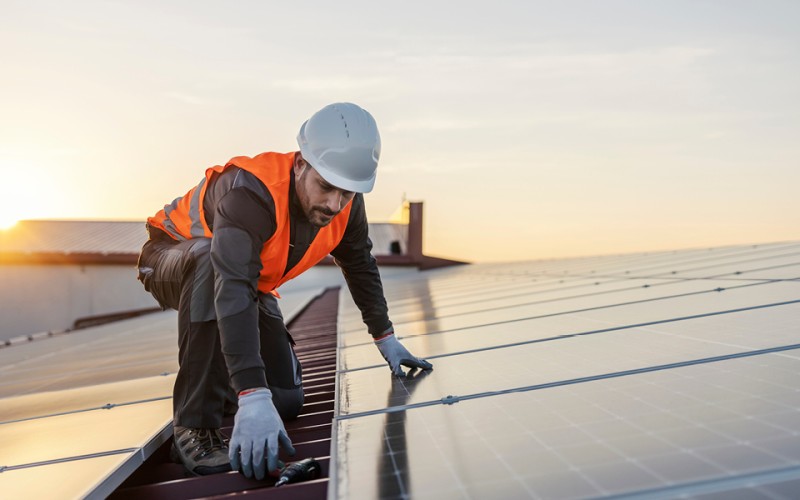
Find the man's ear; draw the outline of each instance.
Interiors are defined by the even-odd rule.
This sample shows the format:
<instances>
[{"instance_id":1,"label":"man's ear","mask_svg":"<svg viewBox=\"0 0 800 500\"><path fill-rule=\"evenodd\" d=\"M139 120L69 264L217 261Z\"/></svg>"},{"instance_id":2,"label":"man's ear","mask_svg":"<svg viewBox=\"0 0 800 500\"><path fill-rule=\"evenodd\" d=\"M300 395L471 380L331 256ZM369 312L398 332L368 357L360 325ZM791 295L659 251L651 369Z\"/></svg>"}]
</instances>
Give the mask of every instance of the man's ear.
<instances>
[{"instance_id":1,"label":"man's ear","mask_svg":"<svg viewBox=\"0 0 800 500\"><path fill-rule=\"evenodd\" d=\"M299 179L307 166L307 163L303 160L302 155L298 152L295 157L293 165L293 171L295 176L295 180Z\"/></svg>"}]
</instances>

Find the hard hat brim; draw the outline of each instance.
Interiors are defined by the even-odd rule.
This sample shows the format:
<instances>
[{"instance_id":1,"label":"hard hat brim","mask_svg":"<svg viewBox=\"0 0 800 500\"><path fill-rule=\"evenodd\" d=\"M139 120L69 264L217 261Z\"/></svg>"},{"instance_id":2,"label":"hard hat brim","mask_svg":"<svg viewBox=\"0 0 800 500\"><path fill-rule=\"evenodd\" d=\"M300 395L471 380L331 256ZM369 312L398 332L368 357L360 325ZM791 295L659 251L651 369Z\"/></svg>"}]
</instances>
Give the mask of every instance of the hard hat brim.
<instances>
[{"instance_id":1,"label":"hard hat brim","mask_svg":"<svg viewBox=\"0 0 800 500\"><path fill-rule=\"evenodd\" d=\"M309 163L323 178L328 183L342 190L358 193L368 193L372 191L375 183L376 176L375 174L369 179L361 181L355 181L351 179L347 179L334 173L323 167L315 166L314 161L309 161Z\"/></svg>"}]
</instances>

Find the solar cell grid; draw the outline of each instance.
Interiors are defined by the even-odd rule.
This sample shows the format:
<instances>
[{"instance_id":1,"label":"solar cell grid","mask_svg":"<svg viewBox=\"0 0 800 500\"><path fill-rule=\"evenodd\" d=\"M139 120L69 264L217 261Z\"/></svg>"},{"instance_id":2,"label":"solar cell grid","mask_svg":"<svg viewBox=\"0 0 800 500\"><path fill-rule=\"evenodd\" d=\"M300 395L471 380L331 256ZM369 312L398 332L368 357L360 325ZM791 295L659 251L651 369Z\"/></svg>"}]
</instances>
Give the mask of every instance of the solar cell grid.
<instances>
[{"instance_id":1,"label":"solar cell grid","mask_svg":"<svg viewBox=\"0 0 800 500\"><path fill-rule=\"evenodd\" d=\"M594 321L600 321L609 316L632 323L636 320L643 322L735 309L752 304L752 291L744 288L758 287L758 291L763 291L763 303L775 303L800 297L800 282L789 282L777 287L771 287L777 282L721 282L692 281L679 283L673 282L657 283L644 289L638 286L620 290L607 290L601 286L596 288L598 292L554 297L550 299L533 296L526 303L489 307L479 304L458 309L450 308L450 315L431 305L418 311L424 318L415 321L394 321L395 329L400 335L407 337L472 328L500 323L533 320L555 315L570 315ZM342 345L349 346L368 343L369 339L363 335L363 325L360 330L342 334Z\"/></svg>"},{"instance_id":2,"label":"solar cell grid","mask_svg":"<svg viewBox=\"0 0 800 500\"><path fill-rule=\"evenodd\" d=\"M96 478L104 476L110 471L120 468L132 456L133 452L93 458L78 461L59 463L32 468L3 471L0 475L0 490L4 498L14 499L23 498L30 498L44 500L58 500L66 498L91 498L91 493L100 496L100 492L95 492Z\"/></svg>"},{"instance_id":3,"label":"solar cell grid","mask_svg":"<svg viewBox=\"0 0 800 500\"><path fill-rule=\"evenodd\" d=\"M794 402L786 399L800 383L800 359L784 358L784 373L776 374L770 367L778 354L681 368L620 379L598 381L519 394L495 396L460 403L405 410L403 418L380 414L338 421L338 454L348 458L338 472L363 471L339 483L339 497L346 498L349 492L393 491L381 482L402 481L394 487L424 498L428 495L466 490L474 497L494 487L505 497L580 497L617 494L702 480L718 480L750 473L763 473L800 464L800 419L774 418L783 414L797 414ZM407 455L406 472L393 471L391 456ZM440 460L447 459L449 477L444 477Z\"/></svg>"},{"instance_id":4,"label":"solar cell grid","mask_svg":"<svg viewBox=\"0 0 800 500\"><path fill-rule=\"evenodd\" d=\"M474 300L476 293L489 296L495 295L514 296L527 293L554 283L558 283L558 280L549 280L535 281L526 279L515 281L505 281L488 284L484 282L470 283L454 289L432 289L430 281L416 282L412 285L403 283L396 284L396 288L407 291L401 298L394 298L387 293L387 301L392 304L392 311L402 314L404 310L409 309L413 312L419 307L420 300L435 302L437 306ZM345 308L340 316L339 321L346 324L352 322L357 324L360 320L360 312L353 306Z\"/></svg>"},{"instance_id":5,"label":"solar cell grid","mask_svg":"<svg viewBox=\"0 0 800 500\"><path fill-rule=\"evenodd\" d=\"M573 296L601 294L610 289L630 289L632 296L638 296L636 285L646 285L650 288L669 287L672 294L681 293L680 288L673 285L682 285L688 290L702 290L704 281L695 279L687 281L665 280L633 280L629 278L619 282L606 280L599 281L595 279L571 281L566 284L553 282L530 284L520 287L516 286L505 294L498 290L488 290L480 289L478 293L462 294L455 298L446 294L442 296L431 292L418 294L414 301L407 301L398 307L394 302L390 302L390 311L396 323L426 320L423 310L427 311L427 317L448 317L464 312L492 311L494 306L508 309L511 305L503 302L533 303ZM340 328L346 344L350 343L349 334L363 332L363 326L353 304L349 301L345 300ZM749 282L735 279L739 277L753 279L747 276L749 272L746 267L738 267L745 270L738 274L733 271L720 274L718 281L705 285L710 289L719 287L728 288L735 287ZM791 273L796 266L787 265L772 271L777 272L781 270ZM761 275L769 279L775 279L779 274L765 274L762 270ZM359 341L364 338L361 334L356 336ZM794 277L794 273L782 275ZM752 265L763 265L762 261ZM609 297L612 302L616 297Z\"/></svg>"},{"instance_id":6,"label":"solar cell grid","mask_svg":"<svg viewBox=\"0 0 800 500\"><path fill-rule=\"evenodd\" d=\"M97 453L141 447L154 435L170 422L172 414L172 400L159 400L128 406L119 406L109 410L98 410L4 424L0 426L0 442L4 443L0 450L0 464L7 466L14 466ZM34 436L37 446L31 446Z\"/></svg>"},{"instance_id":7,"label":"solar cell grid","mask_svg":"<svg viewBox=\"0 0 800 500\"><path fill-rule=\"evenodd\" d=\"M794 243L697 250L625 255L603 259L571 259L510 263L494 270L495 274L508 275L520 275L537 273L548 276L562 276L596 274L620 274L649 275L655 272L669 273L675 270L705 266L709 264L716 265L721 263L766 258L779 254L798 252L800 245Z\"/></svg>"},{"instance_id":8,"label":"solar cell grid","mask_svg":"<svg viewBox=\"0 0 800 500\"><path fill-rule=\"evenodd\" d=\"M800 300L800 282L773 282L765 285L739 288L728 288L718 293L699 294L692 296L680 296L664 300L637 303L618 308L599 308L583 312L575 312L576 316L586 317L603 324L618 324L620 320L630 323L648 322L657 319L668 319L693 316L723 311L743 309L764 305L775 304Z\"/></svg>"},{"instance_id":9,"label":"solar cell grid","mask_svg":"<svg viewBox=\"0 0 800 500\"><path fill-rule=\"evenodd\" d=\"M797 256L800 251L800 245L794 243L786 245L773 245L742 249L732 252L721 249L689 253L680 252L625 258L600 265L570 265L570 261L554 261L540 263L537 273L540 278L564 278L585 276L622 278L628 276L651 277L677 277L682 273L695 273L713 276L725 274L718 269L726 267L739 267L729 272L758 268L760 263L774 261L797 261ZM515 263L509 265L513 274L534 263ZM530 275L530 270L523 274ZM504 271L499 271L504 276Z\"/></svg>"},{"instance_id":10,"label":"solar cell grid","mask_svg":"<svg viewBox=\"0 0 800 500\"><path fill-rule=\"evenodd\" d=\"M649 331L681 332L693 332L683 335L711 342L727 342L736 345L756 346L760 348L789 343L798 330L797 322L793 320L798 308L796 303L748 310L726 309L727 302L706 310L691 310L680 316L672 316L674 311L654 307L652 312L646 308L652 304L638 304L628 307L620 307L601 312L611 319L604 320L592 315L597 311L498 323L453 330L442 328L441 323L429 325L440 329L434 334L418 334L410 329L397 329L405 335L404 342L410 350L423 357L442 356L478 349L485 349L502 346L513 347L518 344L563 341L564 336L607 336L634 328L644 336L636 338L638 342L658 342L657 338L646 336ZM340 369L349 370L383 364L368 339L366 344L350 346L340 351ZM751 317L769 320L774 317L785 318L786 328L775 338L784 342L777 342L762 334L758 319L750 321ZM705 318L723 316L732 315L726 325L735 324L730 330L715 328ZM613 324L613 320L626 323ZM610 312L618 312L616 317Z\"/></svg>"},{"instance_id":11,"label":"solar cell grid","mask_svg":"<svg viewBox=\"0 0 800 500\"><path fill-rule=\"evenodd\" d=\"M59 391L50 391L3 399L0 409L0 424L22 419L41 418L58 414L111 407L146 400L171 398L175 375L169 375L146 378Z\"/></svg>"},{"instance_id":12,"label":"solar cell grid","mask_svg":"<svg viewBox=\"0 0 800 500\"><path fill-rule=\"evenodd\" d=\"M439 358L435 360L435 375L421 382L409 402L415 404L439 400L450 394L460 396L544 384L556 384L586 377L598 377L635 370L646 370L653 367L713 358L723 359L727 356L752 352L756 350L717 342L706 342L701 339L648 337L646 333L634 329L607 335L568 338L552 342L523 345L507 349L495 349ZM339 408L342 414L380 410L384 406L383 395L387 393L392 382L381 376L386 367L376 364L374 368L340 373L340 400L347 402ZM766 340L769 347L786 348Z\"/></svg>"},{"instance_id":13,"label":"solar cell grid","mask_svg":"<svg viewBox=\"0 0 800 500\"><path fill-rule=\"evenodd\" d=\"M97 328L86 329L47 339L0 350L0 398L43 391L68 389L89 385L155 376L164 372L174 372L177 367L177 340L173 343L171 339L177 339L175 312L163 312Z\"/></svg>"},{"instance_id":14,"label":"solar cell grid","mask_svg":"<svg viewBox=\"0 0 800 500\"><path fill-rule=\"evenodd\" d=\"M731 264L717 264L701 268L677 271L673 276L687 278L743 277L754 278L766 273L771 270L780 270L779 276L784 278L789 277L797 277L796 268L800 260L800 252L776 258L752 260ZM660 274L655 277L663 275Z\"/></svg>"},{"instance_id":15,"label":"solar cell grid","mask_svg":"<svg viewBox=\"0 0 800 500\"><path fill-rule=\"evenodd\" d=\"M484 310L507 309L516 306L549 302L576 297L590 296L595 294L608 293L618 290L635 289L647 283L660 283L669 284L675 282L670 280L653 280L636 283L629 280L622 281L618 280L601 282L594 279L579 279L565 285L557 283L534 283L497 290L480 289L467 294L457 296L449 295L426 294L417 297L414 302L407 301L399 307L392 302L390 312L394 323L399 324L417 320L453 316L465 313L476 313ZM346 336L354 332L364 331L360 317L352 316L341 322L341 335ZM349 303L347 309L355 309L355 304ZM428 315L420 317L420 312L424 312Z\"/></svg>"},{"instance_id":16,"label":"solar cell grid","mask_svg":"<svg viewBox=\"0 0 800 500\"><path fill-rule=\"evenodd\" d=\"M414 287L417 294L389 304L396 330L412 353L433 358L435 371L401 382L382 376L386 370L354 314L341 323L336 455L342 458L334 475L338 497L358 496L387 498L498 497L566 498L651 493L656 496L745 491L779 497L800 478L800 303L798 281L800 245L791 243L562 261L473 266L458 271L482 276L491 288L464 279L462 287L438 288L435 282L449 274L445 271ZM352 304L342 303L342 312L354 312ZM496 279L535 280L499 283Z\"/></svg>"},{"instance_id":17,"label":"solar cell grid","mask_svg":"<svg viewBox=\"0 0 800 500\"><path fill-rule=\"evenodd\" d=\"M626 263L619 268L610 272L621 272L625 274L655 276L693 271L697 271L727 266L736 265L747 267L757 262L797 255L800 250L800 244L767 246L750 249L742 249L736 252L710 251L697 254L685 254L679 253L643 260L639 263ZM597 274L603 274L602 270L595 270Z\"/></svg>"}]
</instances>

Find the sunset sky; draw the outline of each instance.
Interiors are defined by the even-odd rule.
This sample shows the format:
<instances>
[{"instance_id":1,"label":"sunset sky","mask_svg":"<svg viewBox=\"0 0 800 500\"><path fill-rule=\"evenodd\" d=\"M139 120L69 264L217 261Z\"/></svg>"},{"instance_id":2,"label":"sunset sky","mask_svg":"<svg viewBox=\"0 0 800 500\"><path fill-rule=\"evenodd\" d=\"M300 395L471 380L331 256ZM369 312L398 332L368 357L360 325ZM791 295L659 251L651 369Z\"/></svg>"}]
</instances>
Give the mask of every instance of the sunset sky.
<instances>
[{"instance_id":1,"label":"sunset sky","mask_svg":"<svg viewBox=\"0 0 800 500\"><path fill-rule=\"evenodd\" d=\"M449 2L83 1L0 0L0 61L3 73L0 82L0 224L25 218L142 220L198 182L204 169L235 156L297 149L295 138L302 122L323 105L338 101L357 102L376 116L384 147L375 190L365 198L373 221L387 220L404 197L426 202L426 254L479 261L512 260L800 240L800 1L517 1Z\"/></svg>"}]
</instances>

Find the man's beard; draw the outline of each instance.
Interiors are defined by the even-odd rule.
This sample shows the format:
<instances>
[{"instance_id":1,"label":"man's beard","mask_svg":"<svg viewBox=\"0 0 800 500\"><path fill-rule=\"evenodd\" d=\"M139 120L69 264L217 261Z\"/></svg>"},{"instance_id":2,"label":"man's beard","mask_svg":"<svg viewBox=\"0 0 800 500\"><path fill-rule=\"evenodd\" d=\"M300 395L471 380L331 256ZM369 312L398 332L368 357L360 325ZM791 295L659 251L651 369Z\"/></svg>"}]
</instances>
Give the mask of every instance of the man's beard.
<instances>
[{"instance_id":1,"label":"man's beard","mask_svg":"<svg viewBox=\"0 0 800 500\"><path fill-rule=\"evenodd\" d=\"M321 228L327 226L339 212L333 212L326 208L322 207L312 207L309 214L307 218L311 224L317 227Z\"/></svg>"}]
</instances>

